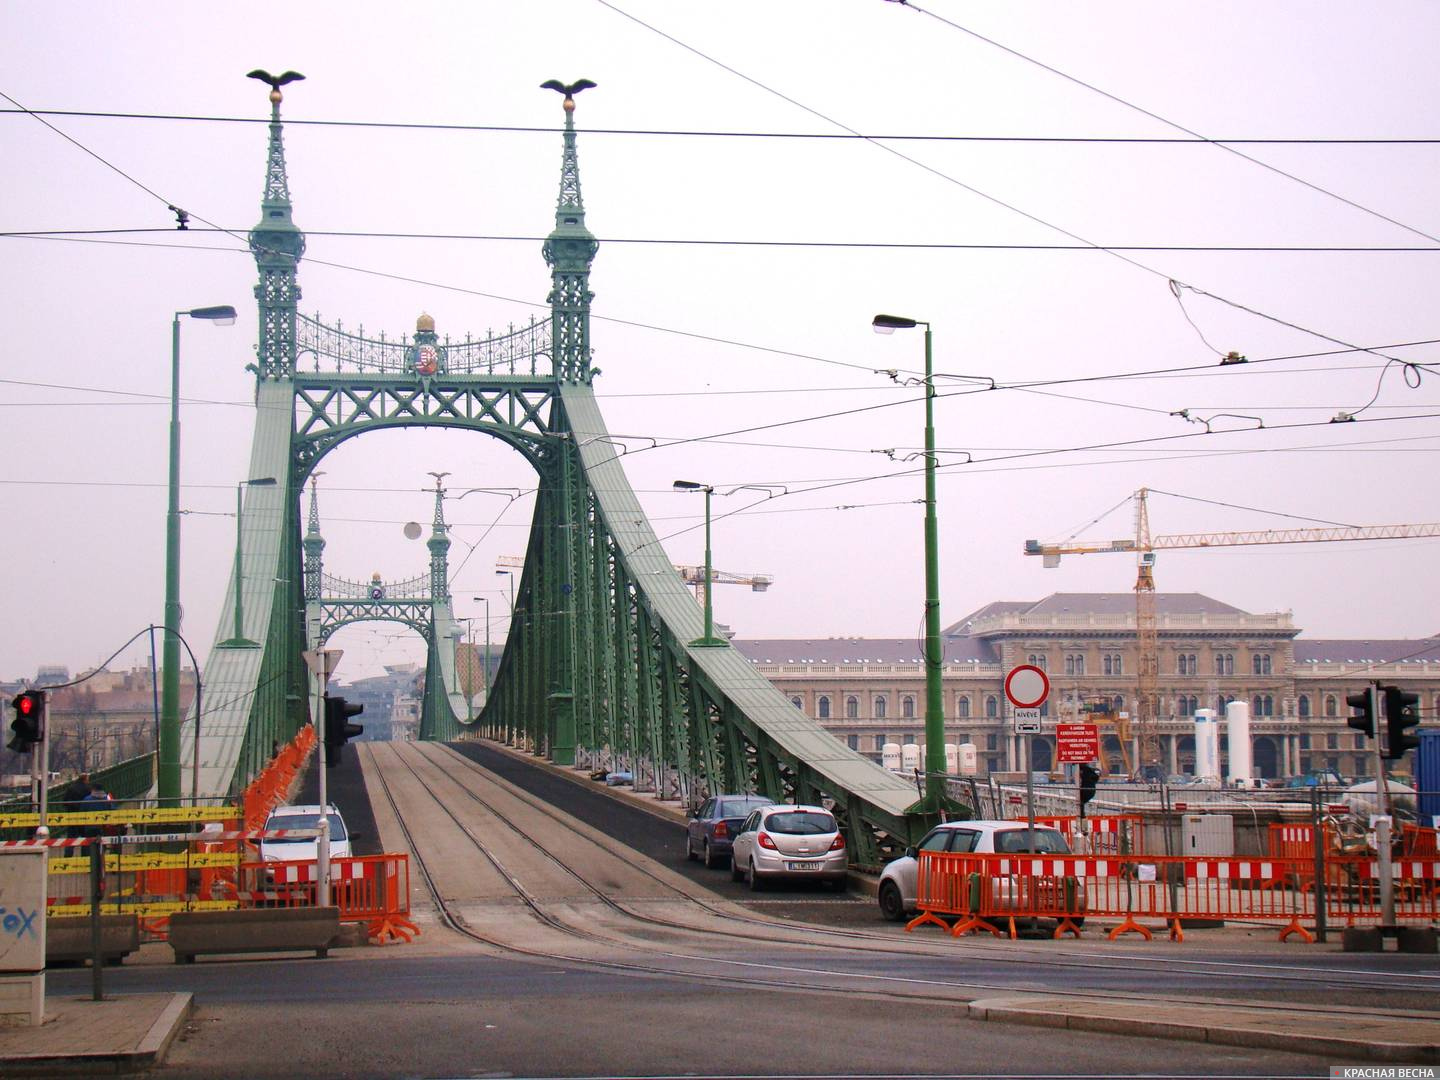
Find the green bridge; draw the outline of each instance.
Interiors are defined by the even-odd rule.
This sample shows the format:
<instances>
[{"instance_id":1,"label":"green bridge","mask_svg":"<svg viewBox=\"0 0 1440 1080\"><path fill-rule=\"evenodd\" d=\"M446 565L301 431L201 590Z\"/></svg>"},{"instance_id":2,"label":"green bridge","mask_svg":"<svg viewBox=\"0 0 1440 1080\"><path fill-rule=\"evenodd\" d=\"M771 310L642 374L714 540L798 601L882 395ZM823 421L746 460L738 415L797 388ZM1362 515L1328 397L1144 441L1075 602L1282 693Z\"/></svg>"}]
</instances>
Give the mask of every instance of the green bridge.
<instances>
[{"instance_id":1,"label":"green bridge","mask_svg":"<svg viewBox=\"0 0 1440 1080\"><path fill-rule=\"evenodd\" d=\"M636 789L687 802L718 791L755 791L775 799L833 803L858 865L874 865L921 830L914 784L848 749L795 707L727 643L707 640L704 613L659 543L629 483L592 391L589 273L599 245L585 224L574 119L576 85L564 90L565 125L555 226L542 247L551 274L550 315L503 335L441 339L424 316L410 341L367 338L298 312L305 237L293 220L283 142L280 87L269 79L272 104L261 218L248 237L257 266L258 344L255 377L256 418L248 476L276 479L244 487L241 545L215 638L203 667L204 713L197 746L196 719L163 712L158 797L172 799L194 787L202 797L234 796L306 722L318 688L302 657L343 625L371 619L403 623L427 640L428 660L420 738L450 741L469 734L512 743L561 765L589 768L619 761L633 773ZM438 478L429 573L406 582L350 581L323 573L314 487L307 530L301 531L304 488L327 454L349 438L399 427L457 427L502 440L534 466L538 495L511 625L492 690L467 731L465 697L455 691L457 628L446 581L447 540Z\"/></svg>"}]
</instances>

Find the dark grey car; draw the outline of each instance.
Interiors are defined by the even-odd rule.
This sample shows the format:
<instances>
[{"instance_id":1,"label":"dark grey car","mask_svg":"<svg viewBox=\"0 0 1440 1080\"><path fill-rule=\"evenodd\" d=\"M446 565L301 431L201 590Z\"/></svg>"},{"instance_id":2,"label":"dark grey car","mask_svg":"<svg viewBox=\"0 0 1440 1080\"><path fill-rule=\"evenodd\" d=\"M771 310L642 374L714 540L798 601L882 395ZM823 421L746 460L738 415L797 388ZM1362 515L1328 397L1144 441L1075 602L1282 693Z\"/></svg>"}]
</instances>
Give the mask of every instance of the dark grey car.
<instances>
[{"instance_id":1,"label":"dark grey car","mask_svg":"<svg viewBox=\"0 0 1440 1080\"><path fill-rule=\"evenodd\" d=\"M772 805L773 801L761 795L713 795L692 812L687 823L686 838L686 854L688 859L702 858L708 868L724 867L730 858L733 839L751 810Z\"/></svg>"}]
</instances>

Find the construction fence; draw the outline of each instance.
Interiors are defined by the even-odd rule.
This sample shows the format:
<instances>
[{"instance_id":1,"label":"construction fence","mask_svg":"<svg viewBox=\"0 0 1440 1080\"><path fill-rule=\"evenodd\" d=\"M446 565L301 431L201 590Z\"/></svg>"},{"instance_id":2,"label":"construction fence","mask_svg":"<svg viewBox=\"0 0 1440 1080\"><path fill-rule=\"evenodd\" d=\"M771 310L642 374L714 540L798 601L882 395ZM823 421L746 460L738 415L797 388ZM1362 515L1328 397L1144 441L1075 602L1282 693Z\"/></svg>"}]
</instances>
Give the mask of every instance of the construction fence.
<instances>
[{"instance_id":1,"label":"construction fence","mask_svg":"<svg viewBox=\"0 0 1440 1080\"><path fill-rule=\"evenodd\" d=\"M1091 853L1072 856L919 852L917 871L917 916L906 929L935 923L956 936L977 931L1015 938L1018 925L1035 919L1055 922L1054 936L1079 935L1086 922L1114 923L1106 935L1112 940L1131 932L1150 939L1151 923L1167 929L1172 940L1183 941L1185 924L1219 921L1268 922L1278 926L1280 939L1315 940L1310 927L1380 925L1384 913L1381 860L1373 853L1351 854L1325 848L1316 853L1311 826L1277 826L1272 834L1273 856L1257 858L1180 857L1121 850L1131 822L1119 815L1096 832L1074 838ZM1440 921L1440 856L1436 856L1436 830L1406 826L1391 862L1391 899L1395 924L1430 925ZM1052 818L1043 823L1074 834L1076 823Z\"/></svg>"}]
</instances>

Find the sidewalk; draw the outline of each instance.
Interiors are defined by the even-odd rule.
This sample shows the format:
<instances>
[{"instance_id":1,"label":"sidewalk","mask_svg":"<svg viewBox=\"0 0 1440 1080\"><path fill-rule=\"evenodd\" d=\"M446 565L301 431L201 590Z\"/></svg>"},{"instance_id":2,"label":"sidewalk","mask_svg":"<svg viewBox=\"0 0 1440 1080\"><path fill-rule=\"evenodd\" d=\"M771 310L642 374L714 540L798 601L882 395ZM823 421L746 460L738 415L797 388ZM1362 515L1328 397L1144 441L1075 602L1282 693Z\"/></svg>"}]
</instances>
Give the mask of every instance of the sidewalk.
<instances>
[{"instance_id":1,"label":"sidewalk","mask_svg":"<svg viewBox=\"0 0 1440 1080\"><path fill-rule=\"evenodd\" d=\"M133 1072L157 1066L193 1008L192 994L186 993L111 995L99 1003L88 997L61 997L47 993L45 1004L45 1022L39 1027L0 1027L0 1074L4 1077L69 1073L95 1075Z\"/></svg>"}]
</instances>

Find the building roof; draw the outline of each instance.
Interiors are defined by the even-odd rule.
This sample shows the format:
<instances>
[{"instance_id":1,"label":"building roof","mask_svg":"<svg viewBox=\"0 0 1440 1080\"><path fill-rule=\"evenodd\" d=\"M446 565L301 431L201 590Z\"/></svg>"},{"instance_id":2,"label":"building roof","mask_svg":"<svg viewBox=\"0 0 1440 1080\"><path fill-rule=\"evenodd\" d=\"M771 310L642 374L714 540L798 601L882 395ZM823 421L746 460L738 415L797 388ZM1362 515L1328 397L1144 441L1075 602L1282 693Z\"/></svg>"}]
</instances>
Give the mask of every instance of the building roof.
<instances>
[{"instance_id":1,"label":"building roof","mask_svg":"<svg viewBox=\"0 0 1440 1080\"><path fill-rule=\"evenodd\" d=\"M1341 639L1312 639L1297 638L1294 642L1294 658L1297 665L1307 663L1393 663L1406 661L1440 661L1440 639L1389 639L1367 640Z\"/></svg>"},{"instance_id":2,"label":"building roof","mask_svg":"<svg viewBox=\"0 0 1440 1080\"><path fill-rule=\"evenodd\" d=\"M923 665L923 641L915 639L872 638L786 639L736 639L731 644L748 659L755 664L813 664L836 665L870 663ZM945 663L997 663L1000 657L989 642L963 637L942 642Z\"/></svg>"},{"instance_id":3,"label":"building roof","mask_svg":"<svg viewBox=\"0 0 1440 1080\"><path fill-rule=\"evenodd\" d=\"M1118 593L1054 593L1038 601L1005 601L993 602L969 614L943 631L946 637L970 634L973 623L984 618L1020 614L1054 615L1069 614L1125 615L1135 611L1135 595L1133 591ZM1161 615L1246 614L1243 610L1197 593L1176 593L1156 592L1155 597L1155 612Z\"/></svg>"}]
</instances>

